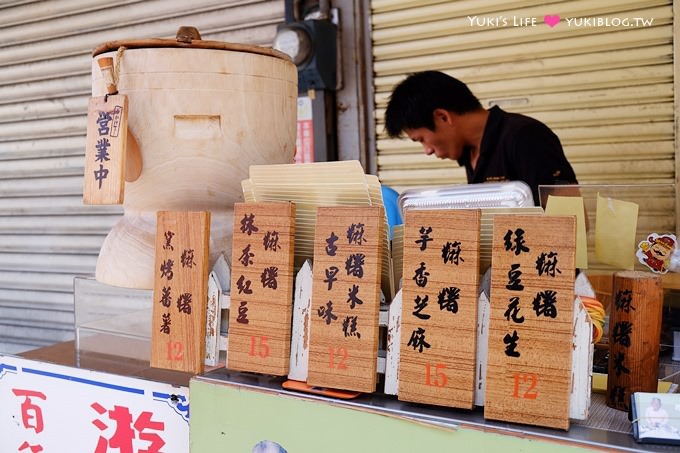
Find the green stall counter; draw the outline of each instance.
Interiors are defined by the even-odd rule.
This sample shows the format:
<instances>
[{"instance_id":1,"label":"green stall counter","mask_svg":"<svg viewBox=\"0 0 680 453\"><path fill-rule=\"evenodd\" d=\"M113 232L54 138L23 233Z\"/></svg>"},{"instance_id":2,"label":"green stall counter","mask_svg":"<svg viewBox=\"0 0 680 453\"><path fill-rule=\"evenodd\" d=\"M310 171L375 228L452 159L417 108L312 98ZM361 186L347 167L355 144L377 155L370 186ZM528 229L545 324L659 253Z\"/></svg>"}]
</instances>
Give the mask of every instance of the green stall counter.
<instances>
[{"instance_id":1,"label":"green stall counter","mask_svg":"<svg viewBox=\"0 0 680 453\"><path fill-rule=\"evenodd\" d=\"M568 432L506 423L495 423L484 420L482 407L469 411L405 403L390 396L372 394L346 400L287 391L281 387L282 379L220 369L192 379L190 383L191 407L190 437L191 453L270 452L304 453L308 452L339 453L387 452L392 453L435 452L524 452L643 451L630 437L620 433L597 430L572 425ZM268 443L270 450L254 448Z\"/></svg>"}]
</instances>

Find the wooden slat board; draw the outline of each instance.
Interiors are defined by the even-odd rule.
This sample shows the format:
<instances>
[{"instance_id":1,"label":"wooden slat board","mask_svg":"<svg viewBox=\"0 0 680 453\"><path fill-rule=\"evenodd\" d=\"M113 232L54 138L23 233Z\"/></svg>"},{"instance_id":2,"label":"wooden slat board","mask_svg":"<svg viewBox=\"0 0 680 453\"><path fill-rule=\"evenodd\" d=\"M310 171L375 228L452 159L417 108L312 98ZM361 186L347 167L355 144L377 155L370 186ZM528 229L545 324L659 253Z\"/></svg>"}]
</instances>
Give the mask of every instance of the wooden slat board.
<instances>
[{"instance_id":1,"label":"wooden slat board","mask_svg":"<svg viewBox=\"0 0 680 453\"><path fill-rule=\"evenodd\" d=\"M575 265L575 216L498 215L494 218L491 289L491 316L489 330L485 407L484 418L565 429L569 428L569 403L571 388L573 333L573 316Z\"/></svg>"},{"instance_id":2,"label":"wooden slat board","mask_svg":"<svg viewBox=\"0 0 680 453\"><path fill-rule=\"evenodd\" d=\"M609 354L606 404L610 407L626 411L630 408L631 395L636 392L656 392L659 378L659 354L664 294L662 275L639 271L621 271L615 273L613 277L612 293L613 297L609 312Z\"/></svg>"},{"instance_id":3,"label":"wooden slat board","mask_svg":"<svg viewBox=\"0 0 680 453\"><path fill-rule=\"evenodd\" d=\"M479 283L480 225L481 214L479 210L408 210L405 216L404 237L402 304L398 399L407 401L470 409L474 404L478 287Z\"/></svg>"},{"instance_id":4,"label":"wooden slat board","mask_svg":"<svg viewBox=\"0 0 680 453\"><path fill-rule=\"evenodd\" d=\"M83 195L83 204L122 204L124 199L124 176L126 154L128 101L126 95L113 95L106 97L94 97L90 99L88 110Z\"/></svg>"},{"instance_id":5,"label":"wooden slat board","mask_svg":"<svg viewBox=\"0 0 680 453\"><path fill-rule=\"evenodd\" d=\"M163 368L189 372L198 374L204 372L206 324L210 215L209 211L191 212L158 211L157 215L152 322L151 357L151 367Z\"/></svg>"},{"instance_id":6,"label":"wooden slat board","mask_svg":"<svg viewBox=\"0 0 680 453\"><path fill-rule=\"evenodd\" d=\"M376 386L382 252L381 236L385 225L383 207L318 207L315 234L313 274L312 307L309 356L308 385L326 387L363 392L375 392Z\"/></svg>"},{"instance_id":7,"label":"wooden slat board","mask_svg":"<svg viewBox=\"0 0 680 453\"><path fill-rule=\"evenodd\" d=\"M227 367L235 370L255 372L280 376L287 375L289 369L294 270L293 263L295 228L295 204L284 202L267 203L236 203L234 213L231 292L231 302L229 320Z\"/></svg>"}]
</instances>

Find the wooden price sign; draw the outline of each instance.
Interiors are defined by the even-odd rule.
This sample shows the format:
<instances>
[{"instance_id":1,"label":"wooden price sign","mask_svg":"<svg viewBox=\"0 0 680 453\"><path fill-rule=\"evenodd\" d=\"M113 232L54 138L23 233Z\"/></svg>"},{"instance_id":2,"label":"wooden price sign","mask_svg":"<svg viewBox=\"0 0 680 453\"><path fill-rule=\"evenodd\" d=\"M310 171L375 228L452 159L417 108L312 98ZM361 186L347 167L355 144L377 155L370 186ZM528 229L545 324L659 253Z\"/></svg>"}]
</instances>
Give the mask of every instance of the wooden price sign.
<instances>
[{"instance_id":1,"label":"wooden price sign","mask_svg":"<svg viewBox=\"0 0 680 453\"><path fill-rule=\"evenodd\" d=\"M480 210L442 210L430 211L410 210L405 214L401 328L398 396L399 400L471 409L474 404L480 240Z\"/></svg>"},{"instance_id":2,"label":"wooden price sign","mask_svg":"<svg viewBox=\"0 0 680 453\"><path fill-rule=\"evenodd\" d=\"M210 212L182 212L161 211L157 212L157 230L156 239L152 319L151 366L155 367L195 373L202 373L204 369L207 299L208 256L209 246Z\"/></svg>"},{"instance_id":3,"label":"wooden price sign","mask_svg":"<svg viewBox=\"0 0 680 453\"><path fill-rule=\"evenodd\" d=\"M227 367L235 370L255 372L280 376L287 375L290 361L291 321L292 316L294 243L295 229L295 207L294 203L236 203L234 213L231 292L231 302L229 320Z\"/></svg>"},{"instance_id":4,"label":"wooden price sign","mask_svg":"<svg viewBox=\"0 0 680 453\"><path fill-rule=\"evenodd\" d=\"M495 215L493 231L491 291L490 298L491 310L489 332L485 403L484 418L564 429L569 429L569 404L571 388L572 367L576 221L574 216Z\"/></svg>"},{"instance_id":5,"label":"wooden price sign","mask_svg":"<svg viewBox=\"0 0 680 453\"><path fill-rule=\"evenodd\" d=\"M312 386L325 387L363 392L375 392L376 384L382 254L381 239L385 223L383 207L321 207L317 209L314 251L312 305L309 347L309 363L307 383Z\"/></svg>"}]
</instances>

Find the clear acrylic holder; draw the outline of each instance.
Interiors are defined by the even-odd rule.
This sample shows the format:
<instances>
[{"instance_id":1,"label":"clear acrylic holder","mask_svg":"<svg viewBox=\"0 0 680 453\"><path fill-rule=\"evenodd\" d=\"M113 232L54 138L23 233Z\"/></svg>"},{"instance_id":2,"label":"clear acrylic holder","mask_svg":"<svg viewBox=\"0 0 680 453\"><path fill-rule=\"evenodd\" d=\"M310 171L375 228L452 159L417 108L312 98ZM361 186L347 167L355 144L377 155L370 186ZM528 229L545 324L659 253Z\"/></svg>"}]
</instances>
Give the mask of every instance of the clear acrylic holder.
<instances>
[{"instance_id":1,"label":"clear acrylic holder","mask_svg":"<svg viewBox=\"0 0 680 453\"><path fill-rule=\"evenodd\" d=\"M79 366L81 354L92 353L116 356L145 361L149 361L150 355L152 304L152 290L143 290L114 287L97 282L94 278L82 277L74 277L75 322L76 338L76 359Z\"/></svg>"}]
</instances>

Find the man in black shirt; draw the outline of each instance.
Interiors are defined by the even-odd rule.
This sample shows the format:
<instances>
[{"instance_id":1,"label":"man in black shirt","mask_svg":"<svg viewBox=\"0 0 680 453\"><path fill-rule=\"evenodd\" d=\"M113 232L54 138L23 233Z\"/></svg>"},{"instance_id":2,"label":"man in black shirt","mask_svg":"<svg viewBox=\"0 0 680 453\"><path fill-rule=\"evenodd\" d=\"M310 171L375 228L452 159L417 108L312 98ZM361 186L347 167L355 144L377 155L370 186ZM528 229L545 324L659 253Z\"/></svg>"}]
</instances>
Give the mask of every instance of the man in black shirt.
<instances>
[{"instance_id":1,"label":"man in black shirt","mask_svg":"<svg viewBox=\"0 0 680 453\"><path fill-rule=\"evenodd\" d=\"M558 137L544 124L537 120L520 114L506 112L496 106L486 110L464 83L441 72L435 71L425 71L411 75L397 85L390 98L385 115L386 129L389 137L399 137L404 132L411 140L422 143L425 154L455 160L466 169L468 183L495 182L521 180L530 185L536 205L540 205L538 185L577 184L576 176L565 155Z\"/></svg>"}]
</instances>

